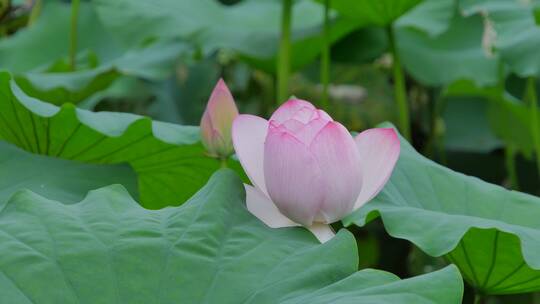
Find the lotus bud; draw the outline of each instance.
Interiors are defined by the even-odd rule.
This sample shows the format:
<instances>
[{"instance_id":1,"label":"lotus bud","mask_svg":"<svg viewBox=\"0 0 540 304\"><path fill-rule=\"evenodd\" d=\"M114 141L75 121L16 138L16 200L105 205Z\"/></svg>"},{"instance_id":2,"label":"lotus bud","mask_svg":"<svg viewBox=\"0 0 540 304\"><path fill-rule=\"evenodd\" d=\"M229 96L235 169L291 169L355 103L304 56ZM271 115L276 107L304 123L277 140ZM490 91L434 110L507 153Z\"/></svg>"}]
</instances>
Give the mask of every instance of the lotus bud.
<instances>
[{"instance_id":1,"label":"lotus bud","mask_svg":"<svg viewBox=\"0 0 540 304\"><path fill-rule=\"evenodd\" d=\"M322 243L335 235L328 224L338 221L373 198L382 188L390 176L398 158L401 144L396 133L392 128L378 128L367 130L354 137L350 133L344 126L334 120L324 111L316 108L309 102L297 99L288 101L275 111L269 120L250 115L240 115L234 120L232 132L234 146L238 157L253 186L246 185L246 203L249 211L271 227L306 226Z\"/></svg>"},{"instance_id":2,"label":"lotus bud","mask_svg":"<svg viewBox=\"0 0 540 304\"><path fill-rule=\"evenodd\" d=\"M238 110L231 93L223 80L221 78L216 85L210 97L200 123L201 136L202 142L209 154L214 157L224 159L231 155L234 151L231 136L231 130L233 121L238 115Z\"/></svg>"}]
</instances>

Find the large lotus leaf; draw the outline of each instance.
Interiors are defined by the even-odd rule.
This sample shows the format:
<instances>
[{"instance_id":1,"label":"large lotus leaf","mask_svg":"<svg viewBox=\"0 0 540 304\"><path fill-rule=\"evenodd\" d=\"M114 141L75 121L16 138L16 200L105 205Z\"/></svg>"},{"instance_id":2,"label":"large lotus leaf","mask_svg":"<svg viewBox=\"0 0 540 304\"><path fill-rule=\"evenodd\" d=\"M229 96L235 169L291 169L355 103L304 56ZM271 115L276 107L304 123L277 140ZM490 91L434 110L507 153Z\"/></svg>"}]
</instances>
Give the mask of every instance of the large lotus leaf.
<instances>
[{"instance_id":1,"label":"large lotus leaf","mask_svg":"<svg viewBox=\"0 0 540 304\"><path fill-rule=\"evenodd\" d=\"M540 59L537 55L537 52L540 47L540 29L537 25L535 17L535 1L477 0L460 0L460 8L465 14L469 14L481 13L492 25L495 33L494 40L494 46L510 69L512 71L521 76L534 76L540 74Z\"/></svg>"},{"instance_id":2,"label":"large lotus leaf","mask_svg":"<svg viewBox=\"0 0 540 304\"><path fill-rule=\"evenodd\" d=\"M266 226L247 211L244 205L244 190L240 180L232 171L224 170L214 175L206 186L182 206L153 211L140 207L121 186L112 186L93 191L81 202L71 205L48 199L26 190L16 193L0 212L0 302L13 304L100 303L145 303L364 303L457 304L461 302L463 284L455 266L423 276L401 281L395 275L375 270L356 272L358 264L357 246L353 235L345 230L340 231L334 239L322 245L304 228L271 229Z\"/></svg>"},{"instance_id":3,"label":"large lotus leaf","mask_svg":"<svg viewBox=\"0 0 540 304\"><path fill-rule=\"evenodd\" d=\"M137 1L123 0L111 1L103 0L93 1L101 20L108 29L127 45L136 45L148 38L178 37L187 39L199 45L205 54L221 48L237 51L248 63L270 72L275 72L275 61L279 43L280 31L281 1L262 1L258 0L244 1L234 5L226 6L214 0L200 0L196 1L186 0ZM323 43L323 6L308 0L294 1L292 24L292 43L291 68L295 70L309 63L317 57ZM330 29L330 40L334 42L361 25L361 21L340 18L332 14L332 21Z\"/></svg>"},{"instance_id":4,"label":"large lotus leaf","mask_svg":"<svg viewBox=\"0 0 540 304\"><path fill-rule=\"evenodd\" d=\"M133 196L137 197L137 178L135 173L128 165L113 165L87 164L30 153L4 141L0 140L0 204L5 203L17 190L28 189L50 199L59 200L65 203L74 203L82 200L88 191L112 184L123 184Z\"/></svg>"},{"instance_id":5,"label":"large lotus leaf","mask_svg":"<svg viewBox=\"0 0 540 304\"><path fill-rule=\"evenodd\" d=\"M184 43L176 41L160 41L146 47L129 50L118 58L94 68L72 72L67 71L61 72L28 72L16 77L17 84L30 96L59 105L65 103L77 103L109 87L114 80L118 79L120 75L141 77L146 79L161 80L169 76L173 69L174 63L181 55L191 53L191 48Z\"/></svg>"},{"instance_id":6,"label":"large lotus leaf","mask_svg":"<svg viewBox=\"0 0 540 304\"><path fill-rule=\"evenodd\" d=\"M348 35L336 43L332 45L331 54L331 58L334 64L346 63L351 64L360 64L371 63L382 56L388 49L388 32L382 28L374 26L362 28Z\"/></svg>"},{"instance_id":7,"label":"large lotus leaf","mask_svg":"<svg viewBox=\"0 0 540 304\"><path fill-rule=\"evenodd\" d=\"M437 36L447 31L455 14L455 9L456 5L454 0L424 0L424 1L399 18L395 23L395 27L410 27L426 33L430 36L433 37Z\"/></svg>"},{"instance_id":8,"label":"large lotus leaf","mask_svg":"<svg viewBox=\"0 0 540 304\"><path fill-rule=\"evenodd\" d=\"M71 9L70 4L57 1L45 1L43 10L33 25L20 30L13 35L0 40L0 68L9 70L15 73L22 73L47 67L54 62L62 58L67 58L70 46L69 42ZM96 14L88 3L82 2L80 6L78 21L78 51L92 50L102 62L116 58L125 51L107 32L97 18Z\"/></svg>"},{"instance_id":9,"label":"large lotus leaf","mask_svg":"<svg viewBox=\"0 0 540 304\"><path fill-rule=\"evenodd\" d=\"M531 157L534 150L534 144L531 119L531 110L529 106L509 95L503 95L502 97L492 100L489 107L488 116L491 127L496 135L506 143L511 144L519 149L526 157ZM540 128L540 122L537 127Z\"/></svg>"},{"instance_id":10,"label":"large lotus leaf","mask_svg":"<svg viewBox=\"0 0 540 304\"><path fill-rule=\"evenodd\" d=\"M22 89L29 95L54 104L77 103L106 88L121 75L128 75L151 79L163 79L169 76L173 70L174 63L182 54L191 54L191 48L182 42L171 40L161 40L147 45L134 47L127 49L116 42L103 27L90 3L81 3L78 27L78 44L77 71L71 71L67 59L69 45L68 41L71 12L69 3L48 2L36 23L13 36L0 41L0 67L15 73L17 82Z\"/></svg>"},{"instance_id":11,"label":"large lotus leaf","mask_svg":"<svg viewBox=\"0 0 540 304\"><path fill-rule=\"evenodd\" d=\"M488 113L491 105L482 98L474 97L463 97L447 97L446 106L443 114L444 124L444 141L446 149L454 151L488 153L502 146L502 142L498 139L490 127L490 122Z\"/></svg>"},{"instance_id":12,"label":"large lotus leaf","mask_svg":"<svg viewBox=\"0 0 540 304\"><path fill-rule=\"evenodd\" d=\"M490 126L496 136L506 143L512 145L520 150L525 156L530 157L534 150L534 144L531 123L531 112L530 107L506 92L501 91L495 87L479 87L468 81L458 81L447 87L444 95L451 96L471 96L483 98L487 105L487 115Z\"/></svg>"},{"instance_id":13,"label":"large lotus leaf","mask_svg":"<svg viewBox=\"0 0 540 304\"><path fill-rule=\"evenodd\" d=\"M335 9L345 16L349 17L349 18L361 20L366 23L381 26L387 26L394 22L398 18L422 1L423 0L331 0L331 7Z\"/></svg>"},{"instance_id":14,"label":"large lotus leaf","mask_svg":"<svg viewBox=\"0 0 540 304\"><path fill-rule=\"evenodd\" d=\"M540 198L522 193L508 190L473 177L461 174L439 165L417 153L412 146L402 139L401 144L401 155L391 178L380 194L373 200L344 220L346 225L354 224L362 226L379 215L390 235L411 241L428 254L434 256L445 256L459 267L466 280L482 293L493 294L519 293L540 289L540 223L538 219L540 215Z\"/></svg>"},{"instance_id":15,"label":"large lotus leaf","mask_svg":"<svg viewBox=\"0 0 540 304\"><path fill-rule=\"evenodd\" d=\"M90 70L72 72L54 73L31 72L16 76L15 78L18 84L28 95L53 104L60 105L66 103L71 103L76 104L91 96L95 93L103 90L110 86L113 81L120 75L116 69L108 67L103 67Z\"/></svg>"},{"instance_id":16,"label":"large lotus leaf","mask_svg":"<svg viewBox=\"0 0 540 304\"><path fill-rule=\"evenodd\" d=\"M444 85L460 79L469 79L481 85L493 84L497 82L498 76L498 60L496 56L489 57L482 47L483 23L481 16L462 17L458 14L448 14L456 11L454 1L440 1L436 6L429 1L422 5L430 4L431 9L425 9L426 17L421 19L422 14L416 13L415 18L404 16L405 20L396 24L396 35L397 47L403 63L408 72L419 81L428 85ZM446 29L444 25L446 18L450 18ZM435 30L429 30L430 25ZM426 19L435 21L425 22Z\"/></svg>"},{"instance_id":17,"label":"large lotus leaf","mask_svg":"<svg viewBox=\"0 0 540 304\"><path fill-rule=\"evenodd\" d=\"M0 73L0 137L30 152L83 162L108 164L129 163L137 173L140 197L143 206L150 208L158 208L182 203L202 186L219 166L219 162L206 156L205 151L199 140L199 131L198 127L182 126L153 121L147 118L127 113L100 112L96 113L75 108L71 103L58 107L26 96L10 78L9 73Z\"/></svg>"},{"instance_id":18,"label":"large lotus leaf","mask_svg":"<svg viewBox=\"0 0 540 304\"><path fill-rule=\"evenodd\" d=\"M95 109L102 101L107 100L111 105L117 103L128 102L135 107L137 103L140 104L146 101L151 100L162 92L153 88L162 83L162 82L155 83L146 81L137 77L129 76L121 76L114 81L110 86L105 89L94 94L90 97L77 104L77 108L88 109ZM145 111L150 117L169 122L177 123L180 121L169 120L165 119L160 116L156 115L149 109ZM153 107L159 104L159 98L152 103L150 107ZM211 91L212 87L207 93Z\"/></svg>"}]
</instances>

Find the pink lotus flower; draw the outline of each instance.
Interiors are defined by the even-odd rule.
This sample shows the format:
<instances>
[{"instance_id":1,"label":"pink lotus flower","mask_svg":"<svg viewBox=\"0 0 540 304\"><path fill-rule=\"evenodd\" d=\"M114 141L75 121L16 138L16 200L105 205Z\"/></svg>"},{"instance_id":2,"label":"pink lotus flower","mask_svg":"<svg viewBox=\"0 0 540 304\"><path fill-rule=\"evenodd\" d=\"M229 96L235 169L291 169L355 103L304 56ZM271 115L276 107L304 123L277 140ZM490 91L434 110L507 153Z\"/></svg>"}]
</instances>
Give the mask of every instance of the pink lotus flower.
<instances>
[{"instance_id":1,"label":"pink lotus flower","mask_svg":"<svg viewBox=\"0 0 540 304\"><path fill-rule=\"evenodd\" d=\"M232 131L233 142L237 155L253 186L245 185L247 207L249 211L269 226L275 228L301 225L307 227L322 242L334 237L334 233L328 224L339 220L372 199L382 188L389 178L399 155L401 145L394 129L378 128L366 130L353 138L344 126L334 120L325 112L316 108L310 103L303 100L293 99L288 101L273 113L269 121L253 115L239 115L234 121Z\"/></svg>"},{"instance_id":2,"label":"pink lotus flower","mask_svg":"<svg viewBox=\"0 0 540 304\"><path fill-rule=\"evenodd\" d=\"M202 143L205 147L211 156L222 158L226 158L234 152L231 137L231 130L233 121L238 115L238 111L232 95L224 82L221 78L216 85L210 97L206 108L201 120L200 126Z\"/></svg>"}]
</instances>

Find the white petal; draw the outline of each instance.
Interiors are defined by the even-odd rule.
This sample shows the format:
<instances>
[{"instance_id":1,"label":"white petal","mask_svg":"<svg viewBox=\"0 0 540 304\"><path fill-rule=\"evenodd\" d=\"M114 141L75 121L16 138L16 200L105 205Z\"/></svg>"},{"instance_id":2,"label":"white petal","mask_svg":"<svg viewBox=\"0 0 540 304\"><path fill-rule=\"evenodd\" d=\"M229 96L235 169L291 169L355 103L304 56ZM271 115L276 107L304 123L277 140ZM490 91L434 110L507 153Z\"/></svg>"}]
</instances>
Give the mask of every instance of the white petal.
<instances>
[{"instance_id":1,"label":"white petal","mask_svg":"<svg viewBox=\"0 0 540 304\"><path fill-rule=\"evenodd\" d=\"M316 108L310 103L304 100L296 99L290 99L280 106L272 115L270 119L271 121L275 121L278 125L290 119L294 118L306 124L316 111Z\"/></svg>"},{"instance_id":2,"label":"white petal","mask_svg":"<svg viewBox=\"0 0 540 304\"><path fill-rule=\"evenodd\" d=\"M315 223L311 226L306 228L308 229L314 234L321 243L324 243L331 239L335 236L335 232L333 230L330 225L321 223Z\"/></svg>"},{"instance_id":3,"label":"white petal","mask_svg":"<svg viewBox=\"0 0 540 304\"><path fill-rule=\"evenodd\" d=\"M322 173L325 189L325 198L318 215L317 221L321 221L327 223L331 223L341 219L352 211L361 189L362 181L361 161L358 149L353 138L347 130L340 124L336 122L328 122L312 141L310 149L316 159Z\"/></svg>"},{"instance_id":4,"label":"white petal","mask_svg":"<svg viewBox=\"0 0 540 304\"><path fill-rule=\"evenodd\" d=\"M268 129L268 121L259 117L251 115L240 115L233 121L232 134L233 142L236 154L252 184L262 191L266 196L268 192L266 189L263 169L264 149L264 144Z\"/></svg>"},{"instance_id":5,"label":"white petal","mask_svg":"<svg viewBox=\"0 0 540 304\"><path fill-rule=\"evenodd\" d=\"M390 128L373 128L365 131L357 135L355 139L360 155L362 166L362 187L358 198L353 209L357 209L377 195L389 179L400 154L400 141L395 131Z\"/></svg>"},{"instance_id":6,"label":"white petal","mask_svg":"<svg viewBox=\"0 0 540 304\"><path fill-rule=\"evenodd\" d=\"M325 186L322 182L322 173L319 168L315 159L306 146L292 135L286 132L282 132L278 129L270 127L270 128L265 144L264 171L266 184L269 196L281 212L289 218L296 222L306 226L310 226L318 213L324 199L325 191Z\"/></svg>"},{"instance_id":7,"label":"white petal","mask_svg":"<svg viewBox=\"0 0 540 304\"><path fill-rule=\"evenodd\" d=\"M250 185L244 184L246 192L246 201L247 209L255 216L263 222L268 226L272 228L299 226L299 225L280 213L278 209L270 199L258 190Z\"/></svg>"}]
</instances>

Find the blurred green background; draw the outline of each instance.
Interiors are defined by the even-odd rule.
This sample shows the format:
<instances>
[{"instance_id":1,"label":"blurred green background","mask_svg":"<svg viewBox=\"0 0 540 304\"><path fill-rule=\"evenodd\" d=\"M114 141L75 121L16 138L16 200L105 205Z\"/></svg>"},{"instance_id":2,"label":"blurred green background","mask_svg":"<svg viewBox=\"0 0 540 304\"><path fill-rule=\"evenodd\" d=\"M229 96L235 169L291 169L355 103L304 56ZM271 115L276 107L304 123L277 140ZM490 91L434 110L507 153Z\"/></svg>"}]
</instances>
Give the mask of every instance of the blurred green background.
<instances>
[{"instance_id":1,"label":"blurred green background","mask_svg":"<svg viewBox=\"0 0 540 304\"><path fill-rule=\"evenodd\" d=\"M198 125L212 88L220 77L229 85L241 112L267 116L290 95L305 99L323 108L353 131L360 131L386 121L392 121L422 154L452 169L516 190L540 196L540 128L536 95L540 70L540 29L537 24L540 16L540 0L383 0L379 1L313 0L172 0L150 1L117 0L67 1L41 0L0 0L0 69L9 71L26 94L57 105L69 103L95 111L129 112L176 124ZM443 261L429 257L405 241L389 238L379 221L355 231L359 244L362 267L377 267L405 277L432 271L444 265ZM539 294L487 298L487 303L540 303ZM473 301L468 291L465 302Z\"/></svg>"}]
</instances>

